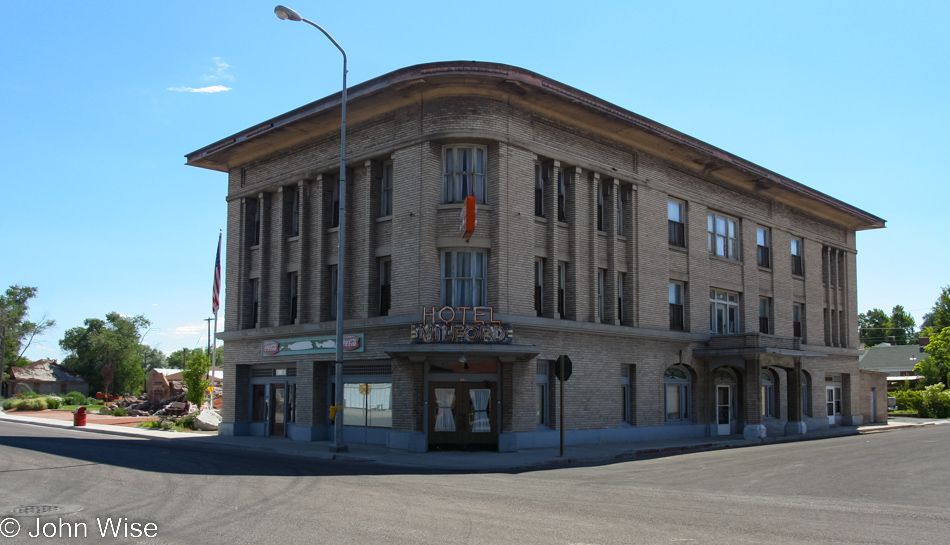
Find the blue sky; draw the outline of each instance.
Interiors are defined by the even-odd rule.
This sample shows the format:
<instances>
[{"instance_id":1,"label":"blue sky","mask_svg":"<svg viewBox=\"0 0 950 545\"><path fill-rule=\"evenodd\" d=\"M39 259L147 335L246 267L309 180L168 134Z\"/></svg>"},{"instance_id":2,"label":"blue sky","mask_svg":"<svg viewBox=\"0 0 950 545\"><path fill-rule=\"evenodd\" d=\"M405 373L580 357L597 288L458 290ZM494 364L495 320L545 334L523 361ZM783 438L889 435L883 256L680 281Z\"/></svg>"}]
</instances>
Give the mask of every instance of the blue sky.
<instances>
[{"instance_id":1,"label":"blue sky","mask_svg":"<svg viewBox=\"0 0 950 545\"><path fill-rule=\"evenodd\" d=\"M888 228L858 233L858 310L904 305L919 320L950 280L942 233L950 127L948 76L950 3L862 1L739 2L646 1L526 2L491 0L465 4L438 2L295 2L288 5L325 27L348 52L351 86L407 65L444 60L477 60L511 64L551 77L707 142L888 220ZM340 90L341 55L315 28L276 19L270 1L0 2L0 177L3 189L0 210L0 287L23 283L40 288L31 308L33 318L48 313L58 326L27 351L30 358L62 357L57 344L65 330L107 313L144 314L154 323L144 342L167 352L206 345L216 235L226 224L226 175L185 166L183 155L264 120Z\"/></svg>"}]
</instances>

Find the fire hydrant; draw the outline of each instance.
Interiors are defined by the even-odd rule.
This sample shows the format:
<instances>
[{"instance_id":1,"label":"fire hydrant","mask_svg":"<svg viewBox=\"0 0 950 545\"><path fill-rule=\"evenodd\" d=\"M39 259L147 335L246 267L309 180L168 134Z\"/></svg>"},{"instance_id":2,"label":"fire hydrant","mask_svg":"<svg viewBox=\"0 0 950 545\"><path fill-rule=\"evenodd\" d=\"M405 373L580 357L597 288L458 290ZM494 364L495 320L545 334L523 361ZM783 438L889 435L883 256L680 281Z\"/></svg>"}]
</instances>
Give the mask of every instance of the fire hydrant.
<instances>
[{"instance_id":1,"label":"fire hydrant","mask_svg":"<svg viewBox=\"0 0 950 545\"><path fill-rule=\"evenodd\" d=\"M74 411L74 426L86 426L86 408L81 406Z\"/></svg>"}]
</instances>

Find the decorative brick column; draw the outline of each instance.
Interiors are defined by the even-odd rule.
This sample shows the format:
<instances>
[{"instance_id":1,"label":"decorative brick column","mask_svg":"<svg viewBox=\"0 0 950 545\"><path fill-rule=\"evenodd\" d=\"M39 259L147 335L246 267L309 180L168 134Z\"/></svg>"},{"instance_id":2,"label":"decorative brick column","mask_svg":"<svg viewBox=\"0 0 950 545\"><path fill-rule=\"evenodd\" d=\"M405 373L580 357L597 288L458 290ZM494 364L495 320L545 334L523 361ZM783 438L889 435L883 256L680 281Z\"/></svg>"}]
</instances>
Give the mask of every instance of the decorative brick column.
<instances>
[{"instance_id":1,"label":"decorative brick column","mask_svg":"<svg viewBox=\"0 0 950 545\"><path fill-rule=\"evenodd\" d=\"M794 367L787 372L787 379L788 383L787 392L788 421L785 427L785 435L800 435L805 434L807 430L805 422L803 420L802 393L802 360L799 356L794 359Z\"/></svg>"},{"instance_id":2,"label":"decorative brick column","mask_svg":"<svg viewBox=\"0 0 950 545\"><path fill-rule=\"evenodd\" d=\"M758 357L745 358L746 378L744 389L744 401L745 423L743 434L745 439L758 439L766 437L766 427L762 424L761 405L761 364Z\"/></svg>"}]
</instances>

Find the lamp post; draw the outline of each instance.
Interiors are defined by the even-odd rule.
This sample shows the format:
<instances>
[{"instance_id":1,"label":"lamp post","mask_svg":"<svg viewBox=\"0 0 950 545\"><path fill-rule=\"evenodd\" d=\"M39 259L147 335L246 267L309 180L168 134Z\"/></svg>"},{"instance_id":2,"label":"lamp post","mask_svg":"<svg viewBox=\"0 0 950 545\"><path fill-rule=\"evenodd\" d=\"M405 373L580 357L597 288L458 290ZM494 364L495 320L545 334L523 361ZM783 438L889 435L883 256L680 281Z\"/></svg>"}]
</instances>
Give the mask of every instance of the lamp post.
<instances>
[{"instance_id":1,"label":"lamp post","mask_svg":"<svg viewBox=\"0 0 950 545\"><path fill-rule=\"evenodd\" d=\"M337 272L335 363L335 402L338 407L334 420L334 436L330 448L330 452L345 452L347 448L343 441L343 368L343 320L345 241L345 188L346 170L345 155L346 147L347 57L345 52L332 36L316 23L302 17L295 11L279 4L274 11L280 20L303 21L320 30L339 50L343 57L342 111L341 118L341 141L339 187L338 267Z\"/></svg>"}]
</instances>

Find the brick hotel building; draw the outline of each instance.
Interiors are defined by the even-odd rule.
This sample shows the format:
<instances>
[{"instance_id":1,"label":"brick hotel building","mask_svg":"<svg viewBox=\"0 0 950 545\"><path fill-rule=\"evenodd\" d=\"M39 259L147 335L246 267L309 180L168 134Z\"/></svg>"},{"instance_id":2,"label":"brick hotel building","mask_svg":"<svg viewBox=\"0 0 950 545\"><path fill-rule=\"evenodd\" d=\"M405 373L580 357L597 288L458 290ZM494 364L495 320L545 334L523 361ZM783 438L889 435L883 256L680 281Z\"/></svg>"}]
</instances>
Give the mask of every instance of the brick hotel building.
<instances>
[{"instance_id":1,"label":"brick hotel building","mask_svg":"<svg viewBox=\"0 0 950 545\"><path fill-rule=\"evenodd\" d=\"M279 116L187 155L187 164L228 173L225 328L225 389L222 434L282 436L308 441L331 438L334 385L336 266L345 258L344 439L421 452L442 447L507 451L558 444L558 386L552 362L564 353L575 362L565 393L567 443L630 442L657 438L743 435L748 438L802 433L830 426L885 420L886 388L883 375L858 370L855 231L885 227L882 219L717 148L566 85L516 67L482 62L444 62L407 67L360 84L348 90L346 254L338 253L340 98L339 93ZM477 227L469 239L459 233L459 213L467 196L476 197Z\"/></svg>"}]
</instances>

